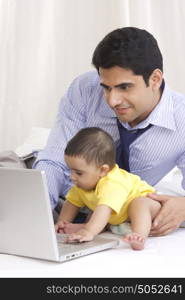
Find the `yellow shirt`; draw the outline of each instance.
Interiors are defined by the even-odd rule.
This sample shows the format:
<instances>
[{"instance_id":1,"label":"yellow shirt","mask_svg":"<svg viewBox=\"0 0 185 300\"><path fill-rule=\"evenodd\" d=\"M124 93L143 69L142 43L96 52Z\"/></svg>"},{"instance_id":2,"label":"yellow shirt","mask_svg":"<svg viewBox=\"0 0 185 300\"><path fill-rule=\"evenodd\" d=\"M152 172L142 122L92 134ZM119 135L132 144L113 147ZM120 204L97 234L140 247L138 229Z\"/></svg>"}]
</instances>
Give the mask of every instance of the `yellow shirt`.
<instances>
[{"instance_id":1,"label":"yellow shirt","mask_svg":"<svg viewBox=\"0 0 185 300\"><path fill-rule=\"evenodd\" d=\"M155 189L144 181L138 176L121 169L116 165L107 175L100 179L96 186L95 190L88 191L81 189L76 186L73 186L66 195L66 199L74 205L78 207L86 206L90 209L94 211L97 205L105 205L109 206L113 210L109 219L109 223L113 225L117 225L123 223L128 217L127 213L127 209L129 204L132 200L141 196L145 196L149 193L155 192Z\"/></svg>"}]
</instances>

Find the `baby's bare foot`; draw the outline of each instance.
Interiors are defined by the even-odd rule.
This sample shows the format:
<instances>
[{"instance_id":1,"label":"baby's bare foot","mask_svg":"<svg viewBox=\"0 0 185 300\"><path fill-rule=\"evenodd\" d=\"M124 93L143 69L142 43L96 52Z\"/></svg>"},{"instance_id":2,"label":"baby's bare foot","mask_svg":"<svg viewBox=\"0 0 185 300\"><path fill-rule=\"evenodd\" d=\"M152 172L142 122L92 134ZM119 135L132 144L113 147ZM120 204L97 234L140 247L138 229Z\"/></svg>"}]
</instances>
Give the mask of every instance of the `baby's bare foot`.
<instances>
[{"instance_id":1,"label":"baby's bare foot","mask_svg":"<svg viewBox=\"0 0 185 300\"><path fill-rule=\"evenodd\" d=\"M145 238L143 237L139 234L135 233L130 233L132 234L128 234L122 239L126 242L130 244L133 250L142 250L144 248Z\"/></svg>"},{"instance_id":2,"label":"baby's bare foot","mask_svg":"<svg viewBox=\"0 0 185 300\"><path fill-rule=\"evenodd\" d=\"M68 234L75 233L81 229L84 225L82 222L82 224L80 223L67 223L66 225L65 223L64 232Z\"/></svg>"}]
</instances>

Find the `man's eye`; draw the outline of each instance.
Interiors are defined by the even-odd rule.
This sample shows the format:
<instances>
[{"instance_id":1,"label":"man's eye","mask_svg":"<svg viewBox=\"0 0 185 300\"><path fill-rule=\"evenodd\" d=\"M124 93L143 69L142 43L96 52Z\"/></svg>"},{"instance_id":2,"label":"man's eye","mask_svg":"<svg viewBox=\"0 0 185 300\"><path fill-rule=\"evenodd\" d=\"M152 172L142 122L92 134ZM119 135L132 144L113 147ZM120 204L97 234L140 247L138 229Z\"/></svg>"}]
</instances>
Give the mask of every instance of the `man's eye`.
<instances>
[{"instance_id":1,"label":"man's eye","mask_svg":"<svg viewBox=\"0 0 185 300\"><path fill-rule=\"evenodd\" d=\"M109 92L107 91L111 91L111 88L107 86L103 86L104 91Z\"/></svg>"},{"instance_id":2,"label":"man's eye","mask_svg":"<svg viewBox=\"0 0 185 300\"><path fill-rule=\"evenodd\" d=\"M79 172L75 173L79 176L81 176L83 174Z\"/></svg>"},{"instance_id":3,"label":"man's eye","mask_svg":"<svg viewBox=\"0 0 185 300\"><path fill-rule=\"evenodd\" d=\"M121 90L127 90L133 86L130 84L126 85L123 85L119 87Z\"/></svg>"},{"instance_id":4,"label":"man's eye","mask_svg":"<svg viewBox=\"0 0 185 300\"><path fill-rule=\"evenodd\" d=\"M129 86L120 86L119 89L122 90L128 90L129 88Z\"/></svg>"}]
</instances>

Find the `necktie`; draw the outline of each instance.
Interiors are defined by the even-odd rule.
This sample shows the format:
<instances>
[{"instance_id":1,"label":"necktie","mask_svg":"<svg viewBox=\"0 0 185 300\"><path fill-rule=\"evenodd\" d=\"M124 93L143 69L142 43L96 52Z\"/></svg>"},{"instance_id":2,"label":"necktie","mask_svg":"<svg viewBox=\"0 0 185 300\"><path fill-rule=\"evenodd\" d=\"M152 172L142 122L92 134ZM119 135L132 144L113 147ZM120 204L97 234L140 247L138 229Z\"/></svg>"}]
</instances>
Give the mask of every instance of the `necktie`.
<instances>
[{"instance_id":1,"label":"necktie","mask_svg":"<svg viewBox=\"0 0 185 300\"><path fill-rule=\"evenodd\" d=\"M147 130L153 125L151 124L150 123L147 127L140 129L127 130L124 126L123 127L117 118L117 123L120 136L120 143L116 150L116 161L120 168L122 168L128 171L130 171L129 162L129 148L130 144L132 144L134 140Z\"/></svg>"}]
</instances>

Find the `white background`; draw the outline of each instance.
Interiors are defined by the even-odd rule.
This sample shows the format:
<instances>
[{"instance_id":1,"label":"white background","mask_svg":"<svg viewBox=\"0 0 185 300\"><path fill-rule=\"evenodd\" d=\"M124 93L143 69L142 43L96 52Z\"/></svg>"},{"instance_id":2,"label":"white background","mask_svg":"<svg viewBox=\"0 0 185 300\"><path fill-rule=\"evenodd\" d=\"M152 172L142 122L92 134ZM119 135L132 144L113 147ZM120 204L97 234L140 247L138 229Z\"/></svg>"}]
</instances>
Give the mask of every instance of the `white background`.
<instances>
[{"instance_id":1,"label":"white background","mask_svg":"<svg viewBox=\"0 0 185 300\"><path fill-rule=\"evenodd\" d=\"M98 42L109 32L119 27L132 26L143 28L151 32L157 39L164 58L164 77L172 88L185 93L185 36L184 32L185 0L0 0L0 151L13 149L22 144L30 132L32 127L52 127L55 119L59 101L72 80L80 74L92 69L91 60L93 52Z\"/></svg>"}]
</instances>

